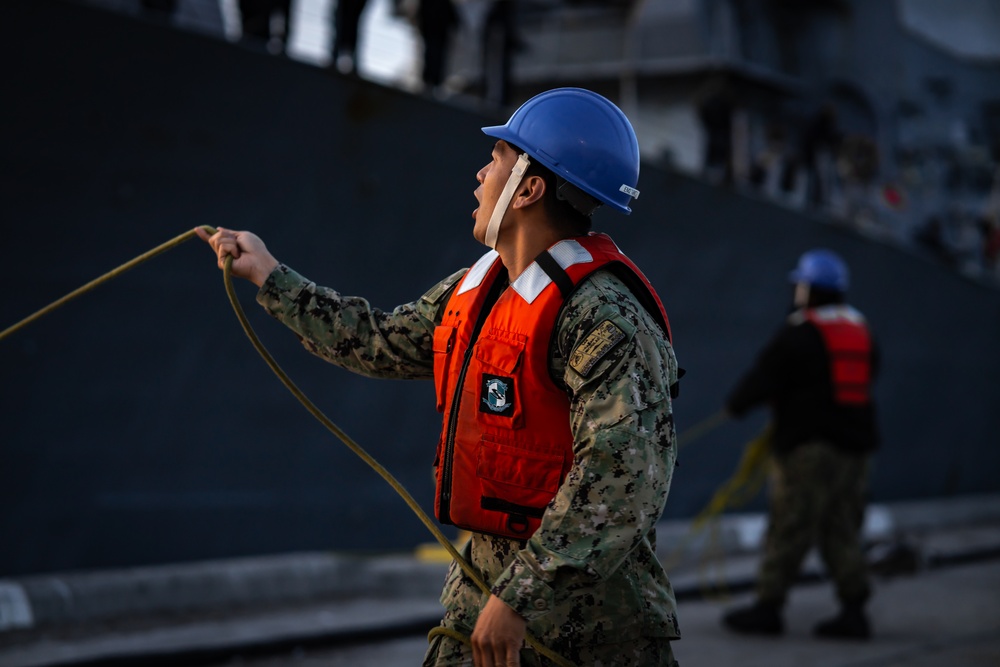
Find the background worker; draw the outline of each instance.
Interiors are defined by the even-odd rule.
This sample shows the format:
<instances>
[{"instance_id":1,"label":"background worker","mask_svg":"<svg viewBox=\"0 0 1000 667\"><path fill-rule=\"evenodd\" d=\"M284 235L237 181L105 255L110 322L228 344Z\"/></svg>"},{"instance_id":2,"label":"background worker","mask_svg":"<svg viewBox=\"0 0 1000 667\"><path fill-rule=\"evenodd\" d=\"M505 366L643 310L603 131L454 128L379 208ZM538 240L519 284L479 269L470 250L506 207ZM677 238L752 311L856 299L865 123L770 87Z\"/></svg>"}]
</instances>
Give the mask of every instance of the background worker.
<instances>
[{"instance_id":1,"label":"background worker","mask_svg":"<svg viewBox=\"0 0 1000 667\"><path fill-rule=\"evenodd\" d=\"M809 548L816 546L834 582L841 607L838 615L815 626L816 635L843 638L869 638L871 630L863 608L870 595L868 572L859 538L862 525L870 455L879 443L871 388L877 365L877 350L864 315L844 302L849 280L847 264L834 252L820 248L805 253L789 276L794 286L794 311L759 354L753 367L741 378L725 403L728 413L737 417L766 402L773 409L769 520L754 604L728 612L722 619L729 629L746 633L779 634L783 632L782 608Z\"/></svg>"},{"instance_id":2,"label":"background worker","mask_svg":"<svg viewBox=\"0 0 1000 667\"><path fill-rule=\"evenodd\" d=\"M493 590L488 597L454 563L444 583L442 628L471 638L471 647L448 633L433 636L424 665L539 665L541 658L524 646L526 631L574 665L675 666L670 642L679 637L673 589L655 554L655 529L670 488L676 453L671 390L678 376L666 315L653 288L607 236L590 234L592 212L603 203L628 214L639 175L638 145L630 122L614 104L589 90L563 88L542 93L522 105L504 126L482 128L496 140L489 162L478 172L473 236L491 249L472 266L441 281L417 300L386 312L311 282L276 260L253 233L223 229L208 238L222 267L231 254L233 273L259 285L258 302L301 337L308 350L335 364L372 377L434 379L438 409L445 415L437 452L435 512L439 520L473 532L463 554Z\"/></svg>"}]
</instances>

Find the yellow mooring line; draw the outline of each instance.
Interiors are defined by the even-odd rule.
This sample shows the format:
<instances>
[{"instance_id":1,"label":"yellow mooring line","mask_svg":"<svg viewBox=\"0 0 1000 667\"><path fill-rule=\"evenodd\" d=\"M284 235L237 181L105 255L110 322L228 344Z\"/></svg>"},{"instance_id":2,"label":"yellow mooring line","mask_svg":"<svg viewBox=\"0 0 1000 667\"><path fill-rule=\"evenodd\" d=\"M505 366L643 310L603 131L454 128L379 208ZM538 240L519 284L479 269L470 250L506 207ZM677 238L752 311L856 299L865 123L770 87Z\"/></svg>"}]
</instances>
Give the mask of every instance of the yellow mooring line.
<instances>
[{"instance_id":1,"label":"yellow mooring line","mask_svg":"<svg viewBox=\"0 0 1000 667\"><path fill-rule=\"evenodd\" d=\"M315 418L374 470L397 492L466 574L488 596L491 590L404 487L388 471L313 404L281 368L260 341L249 322L235 292L231 271L232 257L227 257L223 271L226 292L240 322L254 347L283 384ZM129 270L197 236L195 231L191 230L156 247L77 289L4 330L0 334L0 341L72 300L119 276ZM527 643L538 653L560 667L574 667L572 664L543 645L529 634L526 638ZM440 627L432 629L429 638L441 633L469 644L471 639L453 630ZM205 225L200 227L210 234L217 233L213 227Z\"/></svg>"}]
</instances>

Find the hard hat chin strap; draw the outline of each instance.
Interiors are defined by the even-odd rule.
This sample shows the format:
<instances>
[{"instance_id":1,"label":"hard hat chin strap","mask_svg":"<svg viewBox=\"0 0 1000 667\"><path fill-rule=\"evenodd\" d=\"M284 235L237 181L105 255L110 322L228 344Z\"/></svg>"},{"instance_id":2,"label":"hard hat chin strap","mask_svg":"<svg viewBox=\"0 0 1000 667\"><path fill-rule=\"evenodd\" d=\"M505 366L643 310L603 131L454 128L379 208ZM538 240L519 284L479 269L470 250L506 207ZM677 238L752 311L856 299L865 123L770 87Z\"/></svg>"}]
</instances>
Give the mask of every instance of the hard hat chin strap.
<instances>
[{"instance_id":1,"label":"hard hat chin strap","mask_svg":"<svg viewBox=\"0 0 1000 667\"><path fill-rule=\"evenodd\" d=\"M484 240L486 245L492 249L496 248L501 223L515 191L520 183L530 163L530 159L526 153L522 153L513 168L505 186L493 209Z\"/></svg>"}]
</instances>

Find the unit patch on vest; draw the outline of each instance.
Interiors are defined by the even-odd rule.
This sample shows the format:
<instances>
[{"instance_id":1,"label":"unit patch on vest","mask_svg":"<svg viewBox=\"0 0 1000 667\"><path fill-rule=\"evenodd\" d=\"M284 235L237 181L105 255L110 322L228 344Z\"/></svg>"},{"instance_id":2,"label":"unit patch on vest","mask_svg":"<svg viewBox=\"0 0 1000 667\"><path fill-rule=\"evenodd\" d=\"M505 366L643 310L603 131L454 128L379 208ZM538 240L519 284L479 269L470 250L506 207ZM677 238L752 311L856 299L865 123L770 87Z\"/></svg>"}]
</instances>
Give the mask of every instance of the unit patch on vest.
<instances>
[{"instance_id":1,"label":"unit patch on vest","mask_svg":"<svg viewBox=\"0 0 1000 667\"><path fill-rule=\"evenodd\" d=\"M508 417L513 415L514 395L514 384L512 378L507 377L483 374L482 378L479 411L485 413Z\"/></svg>"},{"instance_id":2,"label":"unit patch on vest","mask_svg":"<svg viewBox=\"0 0 1000 667\"><path fill-rule=\"evenodd\" d=\"M594 329L574 350L569 359L568 365L583 377L587 377L597 363L611 350L626 337L626 333L610 320L605 320Z\"/></svg>"}]
</instances>

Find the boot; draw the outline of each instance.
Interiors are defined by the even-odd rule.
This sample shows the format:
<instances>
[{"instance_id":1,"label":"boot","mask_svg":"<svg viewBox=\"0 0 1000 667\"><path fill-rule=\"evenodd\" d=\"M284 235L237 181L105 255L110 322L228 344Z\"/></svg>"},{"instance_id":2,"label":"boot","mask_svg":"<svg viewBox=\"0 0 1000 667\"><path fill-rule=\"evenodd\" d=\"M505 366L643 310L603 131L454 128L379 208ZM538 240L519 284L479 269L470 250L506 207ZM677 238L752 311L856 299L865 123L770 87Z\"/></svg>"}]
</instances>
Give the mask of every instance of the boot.
<instances>
[{"instance_id":1,"label":"boot","mask_svg":"<svg viewBox=\"0 0 1000 667\"><path fill-rule=\"evenodd\" d=\"M850 639L867 640L872 636L869 622L862 605L858 604L845 604L838 615L817 624L814 628L814 634L819 637L838 639Z\"/></svg>"},{"instance_id":2,"label":"boot","mask_svg":"<svg viewBox=\"0 0 1000 667\"><path fill-rule=\"evenodd\" d=\"M733 610L723 615L723 622L725 626L734 631L742 633L776 636L782 634L784 630L780 604L757 601L752 605Z\"/></svg>"}]
</instances>

